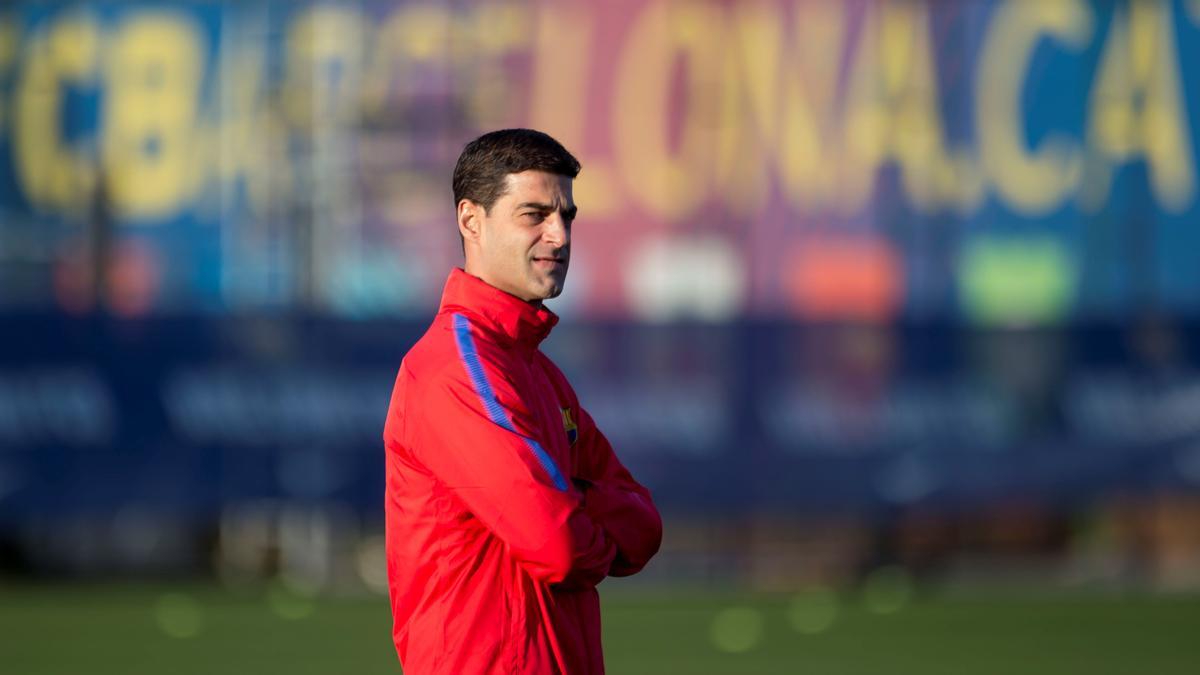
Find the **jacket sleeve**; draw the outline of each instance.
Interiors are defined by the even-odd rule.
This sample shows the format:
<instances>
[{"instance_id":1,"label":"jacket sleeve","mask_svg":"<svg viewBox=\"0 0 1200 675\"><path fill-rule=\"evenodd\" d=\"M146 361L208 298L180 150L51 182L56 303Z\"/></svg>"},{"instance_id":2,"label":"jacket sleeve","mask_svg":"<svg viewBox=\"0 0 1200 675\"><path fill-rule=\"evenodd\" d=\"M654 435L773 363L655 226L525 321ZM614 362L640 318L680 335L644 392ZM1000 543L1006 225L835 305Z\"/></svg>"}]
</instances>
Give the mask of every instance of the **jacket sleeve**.
<instances>
[{"instance_id":1,"label":"jacket sleeve","mask_svg":"<svg viewBox=\"0 0 1200 675\"><path fill-rule=\"evenodd\" d=\"M662 537L662 520L648 490L637 482L616 456L609 442L586 411L579 407L578 431L579 435L574 477L584 486L586 512L603 527L608 536L615 541L618 552L609 573L613 576L628 576L640 571L660 548Z\"/></svg>"},{"instance_id":2,"label":"jacket sleeve","mask_svg":"<svg viewBox=\"0 0 1200 675\"><path fill-rule=\"evenodd\" d=\"M508 546L511 555L535 578L550 583L559 583L570 575L573 579L603 579L617 553L613 541L582 511L582 495L564 475L535 433L530 410L512 385L493 368L476 360L471 366L453 362L423 388L420 400L406 429L407 448L436 478L463 501L469 511Z\"/></svg>"}]
</instances>

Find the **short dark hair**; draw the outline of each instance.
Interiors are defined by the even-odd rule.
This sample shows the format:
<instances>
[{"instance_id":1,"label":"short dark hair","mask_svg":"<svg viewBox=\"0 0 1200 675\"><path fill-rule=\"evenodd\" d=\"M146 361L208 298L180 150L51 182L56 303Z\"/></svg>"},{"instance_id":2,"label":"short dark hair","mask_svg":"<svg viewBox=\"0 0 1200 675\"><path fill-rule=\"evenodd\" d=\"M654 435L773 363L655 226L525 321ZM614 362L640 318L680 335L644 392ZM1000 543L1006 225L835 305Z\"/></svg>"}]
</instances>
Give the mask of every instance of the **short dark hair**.
<instances>
[{"instance_id":1,"label":"short dark hair","mask_svg":"<svg viewBox=\"0 0 1200 675\"><path fill-rule=\"evenodd\" d=\"M575 179L581 168L579 161L556 140L543 132L530 129L517 128L492 131L481 136L467 144L458 159L453 176L455 208L464 198L480 205L488 211L505 192L507 175L534 169Z\"/></svg>"}]
</instances>

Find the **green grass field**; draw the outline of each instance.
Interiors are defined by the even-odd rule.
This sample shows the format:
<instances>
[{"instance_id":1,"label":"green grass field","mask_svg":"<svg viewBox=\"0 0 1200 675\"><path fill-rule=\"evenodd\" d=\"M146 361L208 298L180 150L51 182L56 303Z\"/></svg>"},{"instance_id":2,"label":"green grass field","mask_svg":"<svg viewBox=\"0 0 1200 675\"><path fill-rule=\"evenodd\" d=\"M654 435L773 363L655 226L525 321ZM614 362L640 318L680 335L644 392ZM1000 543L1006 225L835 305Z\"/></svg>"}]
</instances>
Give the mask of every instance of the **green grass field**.
<instances>
[{"instance_id":1,"label":"green grass field","mask_svg":"<svg viewBox=\"0 0 1200 675\"><path fill-rule=\"evenodd\" d=\"M1180 675L1200 672L1200 596L1009 592L865 596L815 593L799 597L729 592L645 590L613 584L604 595L607 670L614 674L738 674L775 673L883 675ZM143 674L378 674L399 672L389 640L390 619L385 599L374 597L306 599L278 590L262 593L235 593L207 586L64 586L0 586L0 672L6 675Z\"/></svg>"}]
</instances>

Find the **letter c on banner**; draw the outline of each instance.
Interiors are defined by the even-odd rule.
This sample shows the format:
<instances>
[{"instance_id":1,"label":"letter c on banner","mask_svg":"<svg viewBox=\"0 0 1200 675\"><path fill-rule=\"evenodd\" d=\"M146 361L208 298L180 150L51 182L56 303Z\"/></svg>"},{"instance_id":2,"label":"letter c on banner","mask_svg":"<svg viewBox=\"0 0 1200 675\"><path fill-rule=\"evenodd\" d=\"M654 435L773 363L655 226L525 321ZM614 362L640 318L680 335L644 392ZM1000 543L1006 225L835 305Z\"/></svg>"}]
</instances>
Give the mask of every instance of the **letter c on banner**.
<instances>
[{"instance_id":1,"label":"letter c on banner","mask_svg":"<svg viewBox=\"0 0 1200 675\"><path fill-rule=\"evenodd\" d=\"M1050 36L1075 49L1083 48L1093 33L1093 20L1089 7L1080 0L1064 0L1060 2L1004 2L997 5L980 55L980 68L976 81L976 122L984 168L998 195L1024 216L1034 216L1051 212L1078 186L1082 172L1081 152L1064 137L1048 135L1037 150L1026 149L1021 94L1024 78L1036 47L1043 36Z\"/></svg>"},{"instance_id":2,"label":"letter c on banner","mask_svg":"<svg viewBox=\"0 0 1200 675\"><path fill-rule=\"evenodd\" d=\"M15 172L29 202L37 207L57 211L82 208L91 198L95 183L94 159L65 139L61 128L66 84L95 85L101 39L100 30L93 18L86 14L75 14L53 22L43 31L36 33L30 38L16 88L13 143Z\"/></svg>"}]
</instances>

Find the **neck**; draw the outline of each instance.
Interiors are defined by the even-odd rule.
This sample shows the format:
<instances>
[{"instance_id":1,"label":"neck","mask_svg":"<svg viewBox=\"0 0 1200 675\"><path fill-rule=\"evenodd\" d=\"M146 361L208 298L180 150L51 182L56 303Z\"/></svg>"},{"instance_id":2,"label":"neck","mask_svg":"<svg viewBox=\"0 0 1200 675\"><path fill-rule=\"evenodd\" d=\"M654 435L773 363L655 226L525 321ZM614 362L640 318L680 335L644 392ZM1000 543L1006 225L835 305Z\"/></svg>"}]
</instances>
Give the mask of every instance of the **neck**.
<instances>
[{"instance_id":1,"label":"neck","mask_svg":"<svg viewBox=\"0 0 1200 675\"><path fill-rule=\"evenodd\" d=\"M488 275L481 270L479 265L473 265L469 259L464 265L463 269L466 273L479 279L496 289L520 299L535 308L541 308L543 304L542 300L538 298L528 299L522 297L512 292L493 282Z\"/></svg>"}]
</instances>

